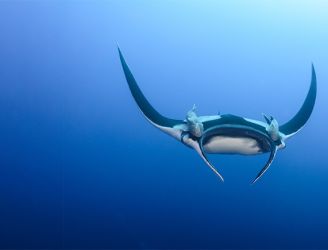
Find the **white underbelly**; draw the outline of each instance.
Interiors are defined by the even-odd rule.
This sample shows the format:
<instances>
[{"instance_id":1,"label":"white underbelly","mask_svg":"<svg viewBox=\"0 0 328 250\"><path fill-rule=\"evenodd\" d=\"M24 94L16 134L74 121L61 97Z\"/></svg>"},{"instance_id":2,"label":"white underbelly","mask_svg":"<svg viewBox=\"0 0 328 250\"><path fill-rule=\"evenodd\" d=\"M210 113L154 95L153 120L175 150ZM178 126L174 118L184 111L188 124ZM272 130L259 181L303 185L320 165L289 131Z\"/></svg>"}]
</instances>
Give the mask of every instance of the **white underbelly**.
<instances>
[{"instance_id":1,"label":"white underbelly","mask_svg":"<svg viewBox=\"0 0 328 250\"><path fill-rule=\"evenodd\" d=\"M252 155L261 153L261 148L260 148L258 143L255 139L247 137L236 137L218 136L214 136L203 146L204 150L208 153L216 153L237 154Z\"/></svg>"}]
</instances>

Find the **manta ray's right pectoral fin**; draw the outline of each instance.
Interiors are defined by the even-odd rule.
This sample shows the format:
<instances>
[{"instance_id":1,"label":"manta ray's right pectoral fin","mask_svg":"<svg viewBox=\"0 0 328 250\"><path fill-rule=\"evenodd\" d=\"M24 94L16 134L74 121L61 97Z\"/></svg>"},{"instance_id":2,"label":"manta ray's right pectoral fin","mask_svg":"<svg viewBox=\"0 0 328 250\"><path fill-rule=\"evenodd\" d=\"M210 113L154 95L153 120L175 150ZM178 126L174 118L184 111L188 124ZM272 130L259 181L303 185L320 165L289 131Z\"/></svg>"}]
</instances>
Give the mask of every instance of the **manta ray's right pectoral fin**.
<instances>
[{"instance_id":1,"label":"manta ray's right pectoral fin","mask_svg":"<svg viewBox=\"0 0 328 250\"><path fill-rule=\"evenodd\" d=\"M281 126L280 127L280 131L288 138L297 133L306 123L310 117L312 113L316 101L317 87L317 83L315 70L313 64L312 65L312 72L310 88L309 87L308 93L303 104L300 109L292 119L286 123Z\"/></svg>"}]
</instances>

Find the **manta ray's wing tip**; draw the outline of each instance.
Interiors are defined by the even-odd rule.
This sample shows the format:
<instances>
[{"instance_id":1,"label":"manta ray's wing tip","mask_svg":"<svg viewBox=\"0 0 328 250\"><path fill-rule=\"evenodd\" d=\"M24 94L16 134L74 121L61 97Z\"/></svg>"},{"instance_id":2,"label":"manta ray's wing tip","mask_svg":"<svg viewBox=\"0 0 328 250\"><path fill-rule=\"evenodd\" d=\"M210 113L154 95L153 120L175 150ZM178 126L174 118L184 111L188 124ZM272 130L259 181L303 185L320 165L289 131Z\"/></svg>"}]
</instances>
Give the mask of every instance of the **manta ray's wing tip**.
<instances>
[{"instance_id":1,"label":"manta ray's wing tip","mask_svg":"<svg viewBox=\"0 0 328 250\"><path fill-rule=\"evenodd\" d=\"M314 64L315 63L311 62L311 69L312 73L311 71L312 75L312 80L314 77L314 81L316 81L316 73L315 69Z\"/></svg>"},{"instance_id":2,"label":"manta ray's wing tip","mask_svg":"<svg viewBox=\"0 0 328 250\"><path fill-rule=\"evenodd\" d=\"M312 74L316 75L315 74L315 69L313 61L311 64L312 72Z\"/></svg>"},{"instance_id":3,"label":"manta ray's wing tip","mask_svg":"<svg viewBox=\"0 0 328 250\"><path fill-rule=\"evenodd\" d=\"M122 55L122 53L120 49L120 47L117 41L117 48L120 55Z\"/></svg>"},{"instance_id":4,"label":"manta ray's wing tip","mask_svg":"<svg viewBox=\"0 0 328 250\"><path fill-rule=\"evenodd\" d=\"M120 48L120 46L118 42L116 42L117 45L117 49L119 53L120 58L123 58L123 56L122 52Z\"/></svg>"}]
</instances>

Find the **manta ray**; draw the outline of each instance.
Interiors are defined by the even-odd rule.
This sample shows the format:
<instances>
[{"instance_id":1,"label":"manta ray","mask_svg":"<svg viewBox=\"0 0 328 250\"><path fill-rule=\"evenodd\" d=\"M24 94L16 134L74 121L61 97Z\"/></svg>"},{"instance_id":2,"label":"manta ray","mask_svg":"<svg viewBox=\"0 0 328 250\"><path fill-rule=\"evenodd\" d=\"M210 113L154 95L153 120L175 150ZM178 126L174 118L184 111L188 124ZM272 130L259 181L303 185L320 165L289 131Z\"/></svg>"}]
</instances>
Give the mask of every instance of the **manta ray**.
<instances>
[{"instance_id":1,"label":"manta ray","mask_svg":"<svg viewBox=\"0 0 328 250\"><path fill-rule=\"evenodd\" d=\"M195 104L183 120L168 118L159 113L148 101L140 89L125 60L119 47L118 46L119 55L124 74L132 95L142 113L149 122L162 131L176 139L186 146L190 147L196 151L210 169L223 181L223 177L213 165L209 161L206 154L230 154L255 155L265 153L269 153L269 157L265 165L255 178L252 183L256 183L268 169L272 163L278 150L285 148L285 141L301 130L310 117L313 110L316 98L317 87L315 70L312 63L312 75L310 87L304 102L301 108L291 120L280 126L275 118L263 114L265 122L229 114L205 116L197 116Z\"/></svg>"}]
</instances>

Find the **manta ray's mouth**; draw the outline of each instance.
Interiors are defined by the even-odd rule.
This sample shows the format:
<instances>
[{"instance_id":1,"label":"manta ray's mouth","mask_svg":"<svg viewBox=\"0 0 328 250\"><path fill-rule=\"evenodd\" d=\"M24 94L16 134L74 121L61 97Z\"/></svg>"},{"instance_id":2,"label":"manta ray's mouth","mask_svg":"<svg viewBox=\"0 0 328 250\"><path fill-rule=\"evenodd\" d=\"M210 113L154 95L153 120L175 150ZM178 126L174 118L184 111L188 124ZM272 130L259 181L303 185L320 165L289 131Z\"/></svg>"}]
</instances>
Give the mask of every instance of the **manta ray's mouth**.
<instances>
[{"instance_id":1,"label":"manta ray's mouth","mask_svg":"<svg viewBox=\"0 0 328 250\"><path fill-rule=\"evenodd\" d=\"M228 136L217 135L212 137L207 140L203 146L203 148L206 153L215 154L232 154L251 155L255 155L264 152L258 141L255 139L250 137L246 137Z\"/></svg>"},{"instance_id":2,"label":"manta ray's mouth","mask_svg":"<svg viewBox=\"0 0 328 250\"><path fill-rule=\"evenodd\" d=\"M236 154L240 154L249 155L263 153L271 151L272 143L270 139L266 134L261 131L258 131L250 127L242 126L220 126L204 133L201 143L204 149L208 153L217 153Z\"/></svg>"}]
</instances>

